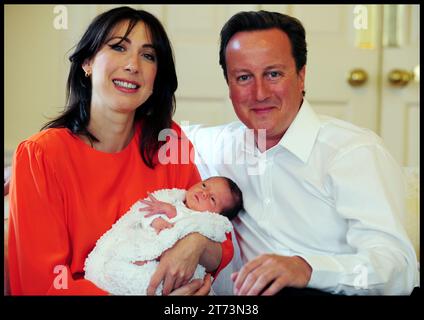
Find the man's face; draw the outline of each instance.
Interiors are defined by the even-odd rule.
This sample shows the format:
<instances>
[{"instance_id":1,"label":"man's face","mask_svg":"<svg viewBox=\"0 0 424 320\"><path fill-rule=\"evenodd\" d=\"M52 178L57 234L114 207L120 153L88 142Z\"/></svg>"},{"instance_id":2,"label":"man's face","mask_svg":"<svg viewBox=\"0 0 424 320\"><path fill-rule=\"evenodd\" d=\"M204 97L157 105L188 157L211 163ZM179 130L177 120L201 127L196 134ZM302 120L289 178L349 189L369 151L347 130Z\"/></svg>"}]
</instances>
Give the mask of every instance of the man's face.
<instances>
[{"instance_id":1,"label":"man's face","mask_svg":"<svg viewBox=\"0 0 424 320\"><path fill-rule=\"evenodd\" d=\"M291 44L287 34L276 28L266 30L238 32L230 40L226 49L226 61L230 96L236 113L239 119L250 129L266 129L267 149L278 143L296 116L303 98L302 93L304 89L305 66L297 73L294 58L291 51Z\"/></svg>"}]
</instances>

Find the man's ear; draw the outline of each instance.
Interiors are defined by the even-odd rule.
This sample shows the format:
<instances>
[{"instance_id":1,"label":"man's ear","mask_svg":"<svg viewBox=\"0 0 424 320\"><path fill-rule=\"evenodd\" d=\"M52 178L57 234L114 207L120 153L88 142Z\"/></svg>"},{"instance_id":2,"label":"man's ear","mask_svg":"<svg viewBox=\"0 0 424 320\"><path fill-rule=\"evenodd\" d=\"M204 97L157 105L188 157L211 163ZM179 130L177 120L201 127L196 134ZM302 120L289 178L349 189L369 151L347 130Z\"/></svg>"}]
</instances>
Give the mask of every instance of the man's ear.
<instances>
[{"instance_id":1,"label":"man's ear","mask_svg":"<svg viewBox=\"0 0 424 320\"><path fill-rule=\"evenodd\" d=\"M298 73L298 77L299 85L302 91L304 91L305 85L305 81L306 67L306 63L300 70Z\"/></svg>"}]
</instances>

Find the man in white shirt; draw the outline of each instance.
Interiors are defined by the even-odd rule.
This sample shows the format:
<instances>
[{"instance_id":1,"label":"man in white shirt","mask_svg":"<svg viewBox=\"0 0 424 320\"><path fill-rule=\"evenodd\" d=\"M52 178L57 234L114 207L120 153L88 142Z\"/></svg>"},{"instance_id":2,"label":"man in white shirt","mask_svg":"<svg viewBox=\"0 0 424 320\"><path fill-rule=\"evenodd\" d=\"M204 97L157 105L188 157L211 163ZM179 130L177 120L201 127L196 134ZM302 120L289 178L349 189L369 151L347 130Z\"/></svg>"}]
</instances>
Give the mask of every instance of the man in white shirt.
<instances>
[{"instance_id":1,"label":"man in white shirt","mask_svg":"<svg viewBox=\"0 0 424 320\"><path fill-rule=\"evenodd\" d=\"M241 121L218 127L206 128L199 126L191 127L188 134L196 148L198 165L202 176L222 175L233 179L242 189L245 210L233 221L240 250L241 266L234 262L231 277L234 283L234 293L240 295L272 295L287 292L287 288L306 288L334 294L391 294L410 294L418 282L417 259L412 245L402 225L402 216L404 212L404 183L401 169L383 145L381 139L370 131L336 119L317 115L304 98L306 55L305 30L297 19L282 14L261 11L238 13L229 20L221 31L220 61L236 114Z\"/></svg>"}]
</instances>

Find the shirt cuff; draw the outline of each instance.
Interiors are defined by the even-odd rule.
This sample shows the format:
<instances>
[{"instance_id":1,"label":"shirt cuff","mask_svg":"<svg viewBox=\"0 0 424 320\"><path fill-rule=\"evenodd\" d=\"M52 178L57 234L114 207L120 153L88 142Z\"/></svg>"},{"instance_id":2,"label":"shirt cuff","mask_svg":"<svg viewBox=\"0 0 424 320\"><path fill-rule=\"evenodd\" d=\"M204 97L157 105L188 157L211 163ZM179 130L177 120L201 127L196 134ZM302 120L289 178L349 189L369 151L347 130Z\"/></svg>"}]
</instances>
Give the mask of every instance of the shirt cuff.
<instances>
[{"instance_id":1,"label":"shirt cuff","mask_svg":"<svg viewBox=\"0 0 424 320\"><path fill-rule=\"evenodd\" d=\"M309 256L299 255L298 256L304 259L312 268L312 272L310 280L307 287L319 289L324 290L333 289L338 286L340 282L340 278L343 271L343 267L335 260L327 256L313 255Z\"/></svg>"}]
</instances>

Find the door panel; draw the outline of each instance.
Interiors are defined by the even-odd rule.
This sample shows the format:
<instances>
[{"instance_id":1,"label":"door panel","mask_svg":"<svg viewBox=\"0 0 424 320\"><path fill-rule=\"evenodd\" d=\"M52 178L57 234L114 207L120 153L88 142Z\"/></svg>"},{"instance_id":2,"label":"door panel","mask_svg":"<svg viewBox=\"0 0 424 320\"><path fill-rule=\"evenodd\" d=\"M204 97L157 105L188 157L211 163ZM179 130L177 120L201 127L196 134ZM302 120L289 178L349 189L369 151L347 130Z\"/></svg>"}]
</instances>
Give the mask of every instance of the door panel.
<instances>
[{"instance_id":1,"label":"door panel","mask_svg":"<svg viewBox=\"0 0 424 320\"><path fill-rule=\"evenodd\" d=\"M290 8L290 13L301 20L305 28L308 47L308 57L306 81L306 97L318 112L331 115L371 129L377 131L378 96L377 94L378 80L376 76L378 72L378 43L376 38L373 48L369 49L357 48L355 40L356 31L354 27L354 5L328 5L324 6L312 5L295 5ZM347 74L355 68L360 68L368 72L368 79L362 86L352 87L347 81ZM369 27L377 28L378 24L374 21L369 21Z\"/></svg>"},{"instance_id":2,"label":"door panel","mask_svg":"<svg viewBox=\"0 0 424 320\"><path fill-rule=\"evenodd\" d=\"M242 10L254 10L263 9L283 12L299 18L305 26L308 46L308 57L306 81L306 97L318 112L335 116L372 129L377 130L378 99L377 90L378 53L377 48L370 50L355 48L355 34L353 26L353 6L280 5L221 6L189 5L168 5L162 10L161 17L169 34L174 47L179 81L179 88L177 92L177 105L176 120L199 121L208 124L231 121L236 119L235 113L223 109L231 105L228 100L228 89L218 62L219 44L219 32L224 23L232 14ZM366 70L370 76L364 87L354 88L346 82L346 73L357 66ZM205 112L203 116L197 111L204 104L209 104L212 99L216 108L213 113ZM142 6L149 10L151 6Z\"/></svg>"},{"instance_id":3,"label":"door panel","mask_svg":"<svg viewBox=\"0 0 424 320\"><path fill-rule=\"evenodd\" d=\"M385 21L385 23L396 23L395 28L385 28L398 34L397 43L385 46L383 50L382 85L381 128L381 135L390 151L401 164L405 166L418 166L419 160L419 111L420 107L419 98L419 77L415 79L411 79L408 84L402 87L394 86L388 81L388 75L392 70L397 69L412 72L419 64L419 7L416 5L396 5L391 8L396 9L398 18L397 21Z\"/></svg>"},{"instance_id":4,"label":"door panel","mask_svg":"<svg viewBox=\"0 0 424 320\"><path fill-rule=\"evenodd\" d=\"M178 81L178 89L176 93L177 108L174 119L178 122L184 121L192 123L204 123L212 125L225 123L237 119L228 97L228 89L219 62L219 33L226 20L236 12L243 10L255 10L258 6L233 6L211 5L167 5L163 6L140 6L147 10L153 9L156 16L161 19L167 31L174 49Z\"/></svg>"}]
</instances>

